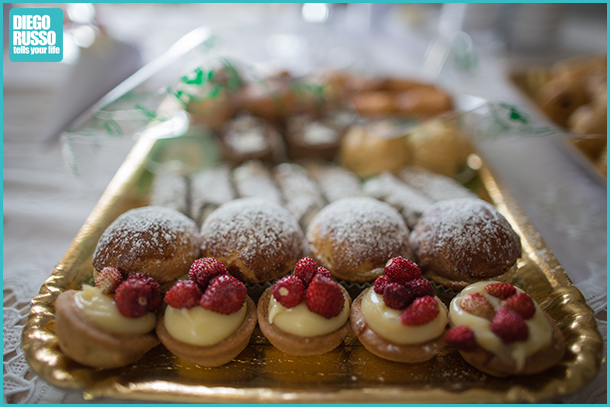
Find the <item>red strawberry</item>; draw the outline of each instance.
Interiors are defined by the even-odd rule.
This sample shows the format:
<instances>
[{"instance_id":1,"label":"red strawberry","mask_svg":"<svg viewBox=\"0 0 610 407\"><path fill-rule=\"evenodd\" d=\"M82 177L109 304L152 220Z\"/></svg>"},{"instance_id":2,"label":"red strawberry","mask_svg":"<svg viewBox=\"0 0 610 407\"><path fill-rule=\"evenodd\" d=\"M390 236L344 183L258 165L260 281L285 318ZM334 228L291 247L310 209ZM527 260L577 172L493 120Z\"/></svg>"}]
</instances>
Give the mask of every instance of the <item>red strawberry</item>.
<instances>
[{"instance_id":1,"label":"red strawberry","mask_svg":"<svg viewBox=\"0 0 610 407\"><path fill-rule=\"evenodd\" d=\"M474 293L464 296L461 300L459 306L466 312L475 316L487 319L491 321L493 319L495 312L493 305L482 295L479 293Z\"/></svg>"},{"instance_id":2,"label":"red strawberry","mask_svg":"<svg viewBox=\"0 0 610 407\"><path fill-rule=\"evenodd\" d=\"M435 319L440 311L437 300L431 296L423 296L425 297L420 297L414 300L412 304L407 307L400 317L401 323L408 326L416 326L423 325Z\"/></svg>"},{"instance_id":3,"label":"red strawberry","mask_svg":"<svg viewBox=\"0 0 610 407\"><path fill-rule=\"evenodd\" d=\"M227 315L238 311L242 307L247 295L247 290L244 284L236 278L228 274L223 274L213 279L202 296L199 304L204 308L218 313Z\"/></svg>"},{"instance_id":4,"label":"red strawberry","mask_svg":"<svg viewBox=\"0 0 610 407\"><path fill-rule=\"evenodd\" d=\"M416 297L410 292L408 288L401 284L393 282L390 282L385 285L383 293L383 300L387 307L394 309L401 310L407 307L414 301Z\"/></svg>"},{"instance_id":5,"label":"red strawberry","mask_svg":"<svg viewBox=\"0 0 610 407\"><path fill-rule=\"evenodd\" d=\"M477 350L478 346L476 341L474 332L469 328L463 325L459 325L452 328L445 334L445 339L449 345L454 347L460 351L469 352L473 352Z\"/></svg>"},{"instance_id":6,"label":"red strawberry","mask_svg":"<svg viewBox=\"0 0 610 407\"><path fill-rule=\"evenodd\" d=\"M121 273L117 268L111 267L106 267L100 271L95 278L95 286L100 289L103 294L111 294L115 292L116 288L120 285L123 280L123 277Z\"/></svg>"},{"instance_id":7,"label":"red strawberry","mask_svg":"<svg viewBox=\"0 0 610 407\"><path fill-rule=\"evenodd\" d=\"M405 285L411 292L415 297L431 296L434 297L435 295L434 289L429 281L423 278L417 278L406 282Z\"/></svg>"},{"instance_id":8,"label":"red strawberry","mask_svg":"<svg viewBox=\"0 0 610 407\"><path fill-rule=\"evenodd\" d=\"M506 307L500 307L497 311L491 323L491 330L506 344L507 344L517 341L527 341L529 334L529 330L523 318L517 313Z\"/></svg>"},{"instance_id":9,"label":"red strawberry","mask_svg":"<svg viewBox=\"0 0 610 407\"><path fill-rule=\"evenodd\" d=\"M330 272L330 271L323 267L318 267L315 275L321 275L328 278L332 280L332 276Z\"/></svg>"},{"instance_id":10,"label":"red strawberry","mask_svg":"<svg viewBox=\"0 0 610 407\"><path fill-rule=\"evenodd\" d=\"M183 308L189 309L193 308L199 304L202 294L199 288L195 282L190 280L181 280L176 283L165 295L164 299L165 303L174 308L180 309Z\"/></svg>"},{"instance_id":11,"label":"red strawberry","mask_svg":"<svg viewBox=\"0 0 610 407\"><path fill-rule=\"evenodd\" d=\"M311 281L316 273L318 269L318 267L315 261L309 257L304 257L298 261L295 267L294 271L294 275L301 279L304 285L308 286Z\"/></svg>"},{"instance_id":12,"label":"red strawberry","mask_svg":"<svg viewBox=\"0 0 610 407\"><path fill-rule=\"evenodd\" d=\"M155 299L156 293L155 293L152 285L145 281L133 278L135 279L127 279L116 288L114 300L120 313L125 317L136 318L146 315L152 309L151 305L156 301Z\"/></svg>"},{"instance_id":13,"label":"red strawberry","mask_svg":"<svg viewBox=\"0 0 610 407\"><path fill-rule=\"evenodd\" d=\"M502 302L502 305L514 311L520 315L524 319L530 319L536 313L536 308L533 300L527 293L519 292L512 296Z\"/></svg>"},{"instance_id":14,"label":"red strawberry","mask_svg":"<svg viewBox=\"0 0 610 407\"><path fill-rule=\"evenodd\" d=\"M388 284L388 280L387 276L384 275L379 277L375 280L374 287L374 292L380 295L383 295L384 287Z\"/></svg>"},{"instance_id":15,"label":"red strawberry","mask_svg":"<svg viewBox=\"0 0 610 407\"><path fill-rule=\"evenodd\" d=\"M487 293L493 296L501 299L505 299L515 294L517 289L511 284L503 282L498 283L494 283L486 285L484 289Z\"/></svg>"},{"instance_id":16,"label":"red strawberry","mask_svg":"<svg viewBox=\"0 0 610 407\"><path fill-rule=\"evenodd\" d=\"M162 297L159 283L155 279L148 275L141 273L137 272L129 274L127 280L136 280L141 281L149 285L152 293L150 301L150 306L148 311L156 311L160 306L162 302Z\"/></svg>"},{"instance_id":17,"label":"red strawberry","mask_svg":"<svg viewBox=\"0 0 610 407\"><path fill-rule=\"evenodd\" d=\"M302 280L297 275L290 275L284 277L275 283L272 290L273 298L286 308L291 308L296 306L301 303L304 297L305 288Z\"/></svg>"},{"instance_id":18,"label":"red strawberry","mask_svg":"<svg viewBox=\"0 0 610 407\"><path fill-rule=\"evenodd\" d=\"M404 284L408 281L422 277L419 267L411 261L401 257L394 257L385 265L384 274L388 277L389 281Z\"/></svg>"},{"instance_id":19,"label":"red strawberry","mask_svg":"<svg viewBox=\"0 0 610 407\"><path fill-rule=\"evenodd\" d=\"M195 282L203 292L204 292L212 279L218 276L223 275L228 273L226 267L219 261L212 257L200 258L191 264L189 271L189 279Z\"/></svg>"},{"instance_id":20,"label":"red strawberry","mask_svg":"<svg viewBox=\"0 0 610 407\"><path fill-rule=\"evenodd\" d=\"M315 275L312 281L306 291L306 303L309 310L318 314L326 318L331 318L340 314L345 305L345 301L342 289L340 287L336 282L322 275Z\"/></svg>"}]
</instances>

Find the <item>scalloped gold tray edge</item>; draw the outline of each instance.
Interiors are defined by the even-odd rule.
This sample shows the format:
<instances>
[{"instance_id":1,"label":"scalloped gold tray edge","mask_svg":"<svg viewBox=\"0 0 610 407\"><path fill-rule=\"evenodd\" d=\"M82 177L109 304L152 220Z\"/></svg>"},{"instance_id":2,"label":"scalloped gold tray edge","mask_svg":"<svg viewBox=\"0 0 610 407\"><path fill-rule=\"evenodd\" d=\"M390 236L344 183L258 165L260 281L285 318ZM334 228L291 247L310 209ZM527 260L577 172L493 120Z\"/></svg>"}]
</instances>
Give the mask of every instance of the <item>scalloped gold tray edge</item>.
<instances>
[{"instance_id":1,"label":"scalloped gold tray edge","mask_svg":"<svg viewBox=\"0 0 610 407\"><path fill-rule=\"evenodd\" d=\"M82 390L84 398L111 397L126 399L183 402L261 403L296 402L318 403L407 402L413 403L534 402L574 392L595 376L600 368L603 342L591 309L580 292L573 284L518 205L485 167L480 170L480 177L492 200L521 236L525 254L544 275L546 280L542 282L552 294L540 305L557 320L566 339L565 378L553 379L540 388L532 389L518 383L507 389L473 387L468 389L452 391L438 387L433 383L416 388L393 385L353 387L326 387L315 390L296 390L288 386L227 386L185 383L170 379L156 378L134 382L124 383L110 373L107 380L96 380L99 371L78 366L63 356L58 347L53 327L54 319L54 300L64 290L78 286L83 277L78 275L81 266L88 261L103 230L120 214L131 207L145 205L144 201L140 202L130 193L144 170L145 162L155 144L155 140L142 135L110 183L63 258L32 302L32 308L22 335L22 343L26 359L33 370L49 383L61 388Z\"/></svg>"}]
</instances>

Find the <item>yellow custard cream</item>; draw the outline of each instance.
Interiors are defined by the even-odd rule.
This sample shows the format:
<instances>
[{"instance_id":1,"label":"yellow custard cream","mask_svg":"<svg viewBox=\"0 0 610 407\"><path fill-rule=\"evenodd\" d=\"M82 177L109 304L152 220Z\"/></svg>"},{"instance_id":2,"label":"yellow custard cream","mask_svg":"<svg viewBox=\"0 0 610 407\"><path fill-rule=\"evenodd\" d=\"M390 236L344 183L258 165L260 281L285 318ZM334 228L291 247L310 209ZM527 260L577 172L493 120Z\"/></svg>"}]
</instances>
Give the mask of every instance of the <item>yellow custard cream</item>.
<instances>
[{"instance_id":1,"label":"yellow custard cream","mask_svg":"<svg viewBox=\"0 0 610 407\"><path fill-rule=\"evenodd\" d=\"M524 320L529 330L529 335L527 341L519 341L508 344L504 344L501 339L491 331L491 321L465 312L459 306L463 297L472 293L478 293L482 295L497 309L501 304L501 300L486 293L484 287L494 281L487 281L473 284L467 287L456 297L450 302L450 317L453 325L465 325L473 331L478 345L502 358L510 358L516 365L518 370L523 369L527 357L535 353L542 348L549 345L552 338L552 330L545 316L536 303L536 311L532 318ZM524 291L516 287L518 293Z\"/></svg>"},{"instance_id":2,"label":"yellow custard cream","mask_svg":"<svg viewBox=\"0 0 610 407\"><path fill-rule=\"evenodd\" d=\"M99 327L109 332L120 334L144 334L149 332L155 328L156 324L156 315L152 312L138 318L129 318L124 316L120 313L112 296L103 294L97 287L93 287L88 285L84 285L82 290L77 293L74 298L77 307L81 309L86 318Z\"/></svg>"},{"instance_id":3,"label":"yellow custard cream","mask_svg":"<svg viewBox=\"0 0 610 407\"><path fill-rule=\"evenodd\" d=\"M378 335L391 342L400 345L413 345L423 343L436 338L443 334L447 324L447 315L446 308L442 302L436 297L440 310L438 316L433 320L423 325L415 326L407 326L401 323L400 316L404 310L398 310L387 307L383 300L383 296L374 292L373 288L369 288L365 293L362 299L361 308L364 319L369 327Z\"/></svg>"},{"instance_id":4,"label":"yellow custard cream","mask_svg":"<svg viewBox=\"0 0 610 407\"><path fill-rule=\"evenodd\" d=\"M236 312L227 315L208 310L199 306L189 309L184 308L179 309L168 306L165 312L164 321L167 331L175 338L181 341L192 345L201 346L208 346L215 345L235 332L245 318L248 303L244 302L242 308Z\"/></svg>"},{"instance_id":5,"label":"yellow custard cream","mask_svg":"<svg viewBox=\"0 0 610 407\"><path fill-rule=\"evenodd\" d=\"M337 316L330 318L326 318L309 310L305 301L292 308L287 308L282 305L272 296L269 302L269 323L274 324L283 331L301 337L311 337L328 334L337 330L343 326L349 317L350 311L349 302L343 293L345 303L342 311Z\"/></svg>"}]
</instances>

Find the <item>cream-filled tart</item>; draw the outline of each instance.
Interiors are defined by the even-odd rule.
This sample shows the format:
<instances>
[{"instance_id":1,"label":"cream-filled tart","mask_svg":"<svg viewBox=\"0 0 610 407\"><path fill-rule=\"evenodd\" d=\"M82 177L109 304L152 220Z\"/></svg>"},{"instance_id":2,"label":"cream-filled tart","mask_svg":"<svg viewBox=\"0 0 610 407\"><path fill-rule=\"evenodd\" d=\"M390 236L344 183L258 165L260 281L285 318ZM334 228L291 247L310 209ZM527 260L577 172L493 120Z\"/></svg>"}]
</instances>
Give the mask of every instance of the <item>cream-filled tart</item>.
<instances>
[{"instance_id":1,"label":"cream-filled tart","mask_svg":"<svg viewBox=\"0 0 610 407\"><path fill-rule=\"evenodd\" d=\"M123 366L138 360L148 351L160 343L154 332L157 321L156 311L161 303L160 285L152 278L140 273L134 273L124 280L120 271L115 268L104 268L96 277L96 286L84 285L81 290L70 290L59 295L55 303L55 328L60 348L66 356L84 365L97 368L114 368Z\"/></svg>"},{"instance_id":2,"label":"cream-filled tart","mask_svg":"<svg viewBox=\"0 0 610 407\"><path fill-rule=\"evenodd\" d=\"M465 288L450 302L449 311L451 328L446 335L446 339L450 345L457 348L466 361L479 370L495 376L522 375L539 373L559 363L563 358L565 350L565 341L554 320L523 290L509 283L492 281L485 281L475 283Z\"/></svg>"},{"instance_id":3,"label":"cream-filled tart","mask_svg":"<svg viewBox=\"0 0 610 407\"><path fill-rule=\"evenodd\" d=\"M189 272L189 279L179 281L166 293L164 300L166 307L156 326L156 333L165 347L175 355L183 359L202 366L213 367L226 364L237 356L247 347L256 323L256 307L251 298L247 296L247 290L243 283L229 274L223 264L214 258L203 258L194 262Z\"/></svg>"},{"instance_id":4,"label":"cream-filled tart","mask_svg":"<svg viewBox=\"0 0 610 407\"><path fill-rule=\"evenodd\" d=\"M421 272L415 263L400 257L390 259L385 268L383 276L378 277L374 286L364 291L354 300L350 317L352 329L365 348L379 357L397 362L412 363L424 362L434 357L446 344L444 337L447 326L447 308L435 294L431 284L421 276Z\"/></svg>"},{"instance_id":5,"label":"cream-filled tart","mask_svg":"<svg viewBox=\"0 0 610 407\"><path fill-rule=\"evenodd\" d=\"M351 300L346 290L333 280L328 270L318 266L312 259L305 257L297 263L294 273L279 280L262 294L257 306L258 322L263 334L277 349L292 355L305 356L323 354L339 346L350 331L349 319Z\"/></svg>"}]
</instances>

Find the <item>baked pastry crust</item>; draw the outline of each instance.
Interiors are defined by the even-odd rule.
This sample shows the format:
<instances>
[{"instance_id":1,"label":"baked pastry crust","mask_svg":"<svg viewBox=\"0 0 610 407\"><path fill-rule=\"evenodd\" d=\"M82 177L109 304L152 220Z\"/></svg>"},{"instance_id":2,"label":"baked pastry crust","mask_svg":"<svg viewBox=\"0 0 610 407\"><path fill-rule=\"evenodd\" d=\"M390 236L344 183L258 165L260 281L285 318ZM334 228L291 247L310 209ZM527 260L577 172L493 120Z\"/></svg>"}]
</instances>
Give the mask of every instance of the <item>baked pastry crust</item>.
<instances>
[{"instance_id":1,"label":"baked pastry crust","mask_svg":"<svg viewBox=\"0 0 610 407\"><path fill-rule=\"evenodd\" d=\"M373 280L383 274L383 269L387 261L395 256L411 257L411 250L409 246L409 231L404 220L397 210L388 204L368 197L353 197L336 201L322 209L310 223L307 233L307 241L310 255L316 263L328 269L336 278L354 282L364 282Z\"/></svg>"},{"instance_id":2,"label":"baked pastry crust","mask_svg":"<svg viewBox=\"0 0 610 407\"><path fill-rule=\"evenodd\" d=\"M55 302L55 328L60 349L70 358L84 365L97 368L117 368L135 362L151 349L158 345L159 341L153 331L145 334L117 334L103 330L90 321L77 306L74 297L78 291L70 290L60 294Z\"/></svg>"},{"instance_id":3,"label":"baked pastry crust","mask_svg":"<svg viewBox=\"0 0 610 407\"><path fill-rule=\"evenodd\" d=\"M335 331L328 334L306 338L291 334L283 331L273 324L269 323L269 303L271 299L273 286L266 289L259 300L257 307L258 320L259 326L267 339L278 349L288 354L300 356L305 356L316 355L328 352L340 345L351 330L349 318L342 327ZM350 298L346 290L340 286L346 298ZM349 300L350 305L352 300Z\"/></svg>"},{"instance_id":4,"label":"baked pastry crust","mask_svg":"<svg viewBox=\"0 0 610 407\"><path fill-rule=\"evenodd\" d=\"M210 214L202 226L203 244L202 249L204 256L215 258L223 263L230 274L247 283L259 283L280 277L292 270L303 254L303 234L295 217L285 208L271 201L258 198L241 198L224 204Z\"/></svg>"},{"instance_id":5,"label":"baked pastry crust","mask_svg":"<svg viewBox=\"0 0 610 407\"><path fill-rule=\"evenodd\" d=\"M515 363L497 355L480 347L475 352L468 352L460 351L460 353L467 362L476 368L486 373L494 376L503 377L511 375L527 375L539 373L559 363L563 358L565 351L565 341L561 333L554 320L545 312L541 309L550 325L552 330L552 337L549 346L542 349L526 358L525 365L522 370L518 370Z\"/></svg>"},{"instance_id":6,"label":"baked pastry crust","mask_svg":"<svg viewBox=\"0 0 610 407\"><path fill-rule=\"evenodd\" d=\"M217 344L208 346L199 346L186 343L178 340L172 336L167 330L164 321L164 315L160 316L157 324L156 331L159 338L165 347L176 356L199 365L209 367L214 367L224 365L240 354L247 346L257 321L256 307L253 301L250 297L246 297L246 303L247 307L244 319L238 328L230 335Z\"/></svg>"},{"instance_id":7,"label":"baked pastry crust","mask_svg":"<svg viewBox=\"0 0 610 407\"><path fill-rule=\"evenodd\" d=\"M436 338L419 344L411 345L403 345L395 344L376 334L367 324L362 313L361 305L363 296L367 290L365 290L355 299L352 305L350 319L353 331L364 347L369 351L379 357L397 362L408 363L417 363L424 362L433 358L442 349L447 345L444 336L447 328Z\"/></svg>"},{"instance_id":8,"label":"baked pastry crust","mask_svg":"<svg viewBox=\"0 0 610 407\"><path fill-rule=\"evenodd\" d=\"M184 215L172 209L156 206L148 206L130 210L118 217L103 233L98 243L93 256L93 265L98 272L106 267L115 267L125 274L139 272L149 275L161 284L169 282L188 272L191 264L200 257L200 250L201 240L196 223Z\"/></svg>"},{"instance_id":9,"label":"baked pastry crust","mask_svg":"<svg viewBox=\"0 0 610 407\"><path fill-rule=\"evenodd\" d=\"M510 269L521 255L521 245L519 236L512 228L506 219L492 205L478 198L459 198L436 203L421 216L410 237L411 246L417 259L417 263L430 279L450 288L459 290L469 284L501 275Z\"/></svg>"}]
</instances>

